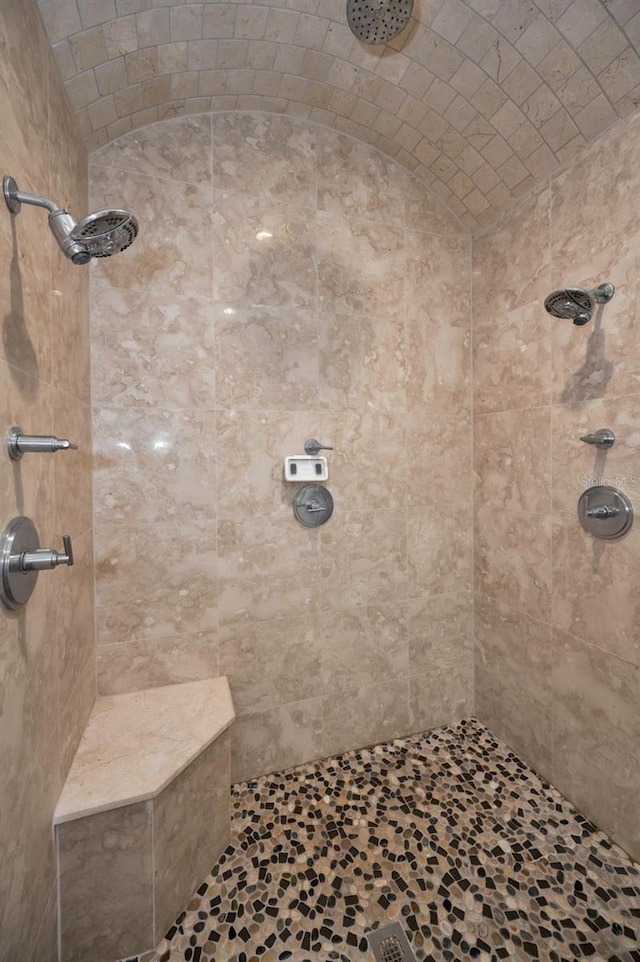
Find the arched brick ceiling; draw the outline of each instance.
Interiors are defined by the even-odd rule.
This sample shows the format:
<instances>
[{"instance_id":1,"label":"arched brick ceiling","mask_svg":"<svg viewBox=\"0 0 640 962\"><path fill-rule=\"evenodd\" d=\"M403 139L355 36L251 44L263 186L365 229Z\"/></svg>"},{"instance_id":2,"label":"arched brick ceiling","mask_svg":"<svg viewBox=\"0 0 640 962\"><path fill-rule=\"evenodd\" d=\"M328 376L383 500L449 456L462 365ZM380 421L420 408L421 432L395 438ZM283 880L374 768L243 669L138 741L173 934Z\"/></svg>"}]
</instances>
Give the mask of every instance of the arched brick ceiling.
<instances>
[{"instance_id":1,"label":"arched brick ceiling","mask_svg":"<svg viewBox=\"0 0 640 962\"><path fill-rule=\"evenodd\" d=\"M640 0L416 0L413 19L401 36L387 46L373 47L357 42L346 24L346 0L263 0L259 2L188 2L157 0L39 0L39 7L88 148L94 149L130 130L177 114L231 109L285 112L326 124L368 142L396 158L432 186L470 227L488 220L640 102Z\"/></svg>"}]
</instances>

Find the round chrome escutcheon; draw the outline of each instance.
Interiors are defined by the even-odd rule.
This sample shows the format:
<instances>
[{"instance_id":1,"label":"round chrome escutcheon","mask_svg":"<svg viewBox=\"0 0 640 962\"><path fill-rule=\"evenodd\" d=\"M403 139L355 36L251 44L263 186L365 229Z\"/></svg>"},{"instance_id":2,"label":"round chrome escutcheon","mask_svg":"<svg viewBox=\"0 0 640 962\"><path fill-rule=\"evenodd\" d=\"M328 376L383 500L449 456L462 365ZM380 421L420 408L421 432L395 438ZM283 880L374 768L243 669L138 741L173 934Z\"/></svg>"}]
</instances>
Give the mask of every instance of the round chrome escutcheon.
<instances>
[{"instance_id":1,"label":"round chrome escutcheon","mask_svg":"<svg viewBox=\"0 0 640 962\"><path fill-rule=\"evenodd\" d=\"M585 490L578 501L578 517L583 528L595 537L606 540L612 540L620 538L628 532L633 522L633 508L626 494L618 489L607 485L598 485Z\"/></svg>"},{"instance_id":2,"label":"round chrome escutcheon","mask_svg":"<svg viewBox=\"0 0 640 962\"><path fill-rule=\"evenodd\" d=\"M308 484L299 489L293 501L293 508L296 519L305 526L316 527L321 525L328 521L332 514L334 505L333 498L329 490L322 485L316 484Z\"/></svg>"},{"instance_id":3,"label":"round chrome escutcheon","mask_svg":"<svg viewBox=\"0 0 640 962\"><path fill-rule=\"evenodd\" d=\"M16 562L24 552L36 551L40 547L39 538L35 527L29 518L20 516L13 519L6 527L3 533L0 545L0 597L5 606L12 610L22 607L29 599L35 587L38 576L38 570L25 572L20 569Z\"/></svg>"}]
</instances>

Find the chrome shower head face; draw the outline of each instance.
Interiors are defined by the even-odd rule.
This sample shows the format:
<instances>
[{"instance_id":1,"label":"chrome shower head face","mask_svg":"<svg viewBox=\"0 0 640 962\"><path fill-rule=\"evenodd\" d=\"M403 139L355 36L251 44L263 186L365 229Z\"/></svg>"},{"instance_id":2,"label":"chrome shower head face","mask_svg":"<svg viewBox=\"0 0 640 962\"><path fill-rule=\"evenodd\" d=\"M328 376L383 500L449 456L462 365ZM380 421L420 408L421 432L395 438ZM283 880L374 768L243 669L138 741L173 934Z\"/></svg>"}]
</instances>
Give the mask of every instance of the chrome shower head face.
<instances>
[{"instance_id":1,"label":"chrome shower head face","mask_svg":"<svg viewBox=\"0 0 640 962\"><path fill-rule=\"evenodd\" d=\"M84 246L91 257L108 257L127 249L134 241L138 232L138 221L129 211L117 210L102 210L89 214L76 225L71 232L71 237L74 242Z\"/></svg>"},{"instance_id":2,"label":"chrome shower head face","mask_svg":"<svg viewBox=\"0 0 640 962\"><path fill-rule=\"evenodd\" d=\"M545 298L544 305L548 313L557 318L568 319L572 320L575 325L582 326L590 320L595 304L594 299L589 292L578 288L565 288L553 292Z\"/></svg>"},{"instance_id":3,"label":"chrome shower head face","mask_svg":"<svg viewBox=\"0 0 640 962\"><path fill-rule=\"evenodd\" d=\"M578 288L568 287L553 292L545 298L544 305L548 313L555 317L572 320L575 325L582 326L590 320L596 304L605 304L614 296L615 289L613 284L607 282L590 291Z\"/></svg>"},{"instance_id":4,"label":"chrome shower head face","mask_svg":"<svg viewBox=\"0 0 640 962\"><path fill-rule=\"evenodd\" d=\"M384 44L399 34L405 27L409 21L413 8L413 0L347 0L347 18L350 29L357 39L368 44Z\"/></svg>"}]
</instances>

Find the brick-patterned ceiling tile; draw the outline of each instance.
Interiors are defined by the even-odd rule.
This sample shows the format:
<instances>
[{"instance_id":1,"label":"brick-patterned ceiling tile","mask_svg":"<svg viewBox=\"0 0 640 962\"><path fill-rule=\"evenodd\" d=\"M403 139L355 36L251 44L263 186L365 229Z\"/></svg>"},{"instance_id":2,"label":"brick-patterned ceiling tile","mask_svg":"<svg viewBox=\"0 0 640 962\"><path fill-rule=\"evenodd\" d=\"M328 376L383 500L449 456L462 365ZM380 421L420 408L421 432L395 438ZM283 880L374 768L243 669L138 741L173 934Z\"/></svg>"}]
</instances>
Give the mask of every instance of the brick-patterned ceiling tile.
<instances>
[{"instance_id":1,"label":"brick-patterned ceiling tile","mask_svg":"<svg viewBox=\"0 0 640 962\"><path fill-rule=\"evenodd\" d=\"M231 109L279 111L338 128L377 147L441 189L441 195L467 219L482 222L557 167L640 102L640 9L634 0L420 0L407 27L390 44L373 47L356 41L346 22L345 0L277 0L210 2L183 0L39 0L39 7L84 137L90 150L141 125L185 113Z\"/></svg>"},{"instance_id":2,"label":"brick-patterned ceiling tile","mask_svg":"<svg viewBox=\"0 0 640 962\"><path fill-rule=\"evenodd\" d=\"M116 18L116 8L114 0L76 0L77 5L82 25L82 27L86 29Z\"/></svg>"}]
</instances>

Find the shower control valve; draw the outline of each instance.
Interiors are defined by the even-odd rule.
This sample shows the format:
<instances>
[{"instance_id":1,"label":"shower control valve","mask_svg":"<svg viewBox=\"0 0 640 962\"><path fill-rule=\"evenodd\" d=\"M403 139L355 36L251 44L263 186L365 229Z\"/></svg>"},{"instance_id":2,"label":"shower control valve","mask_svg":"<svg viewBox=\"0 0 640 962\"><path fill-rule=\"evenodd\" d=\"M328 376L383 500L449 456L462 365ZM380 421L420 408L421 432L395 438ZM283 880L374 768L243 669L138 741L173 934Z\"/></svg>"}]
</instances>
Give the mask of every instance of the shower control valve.
<instances>
[{"instance_id":1,"label":"shower control valve","mask_svg":"<svg viewBox=\"0 0 640 962\"><path fill-rule=\"evenodd\" d=\"M66 439L58 438L54 436L36 435L25 435L20 427L12 427L8 433L8 445L10 457L14 460L18 460L26 453L49 453L57 451L70 449L77 450L78 445Z\"/></svg>"},{"instance_id":2,"label":"shower control valve","mask_svg":"<svg viewBox=\"0 0 640 962\"><path fill-rule=\"evenodd\" d=\"M614 540L626 535L633 523L633 507L628 497L623 491L607 485L597 485L591 487L582 493L578 502L578 515L580 523L585 530L596 538L607 540Z\"/></svg>"},{"instance_id":3,"label":"shower control valve","mask_svg":"<svg viewBox=\"0 0 640 962\"><path fill-rule=\"evenodd\" d=\"M6 607L12 610L19 609L26 604L35 588L40 571L56 568L61 565L74 565L72 544L70 535L63 535L63 552L47 548L41 548L37 531L31 519L21 516L12 519L6 527L0 539L0 598Z\"/></svg>"}]
</instances>

